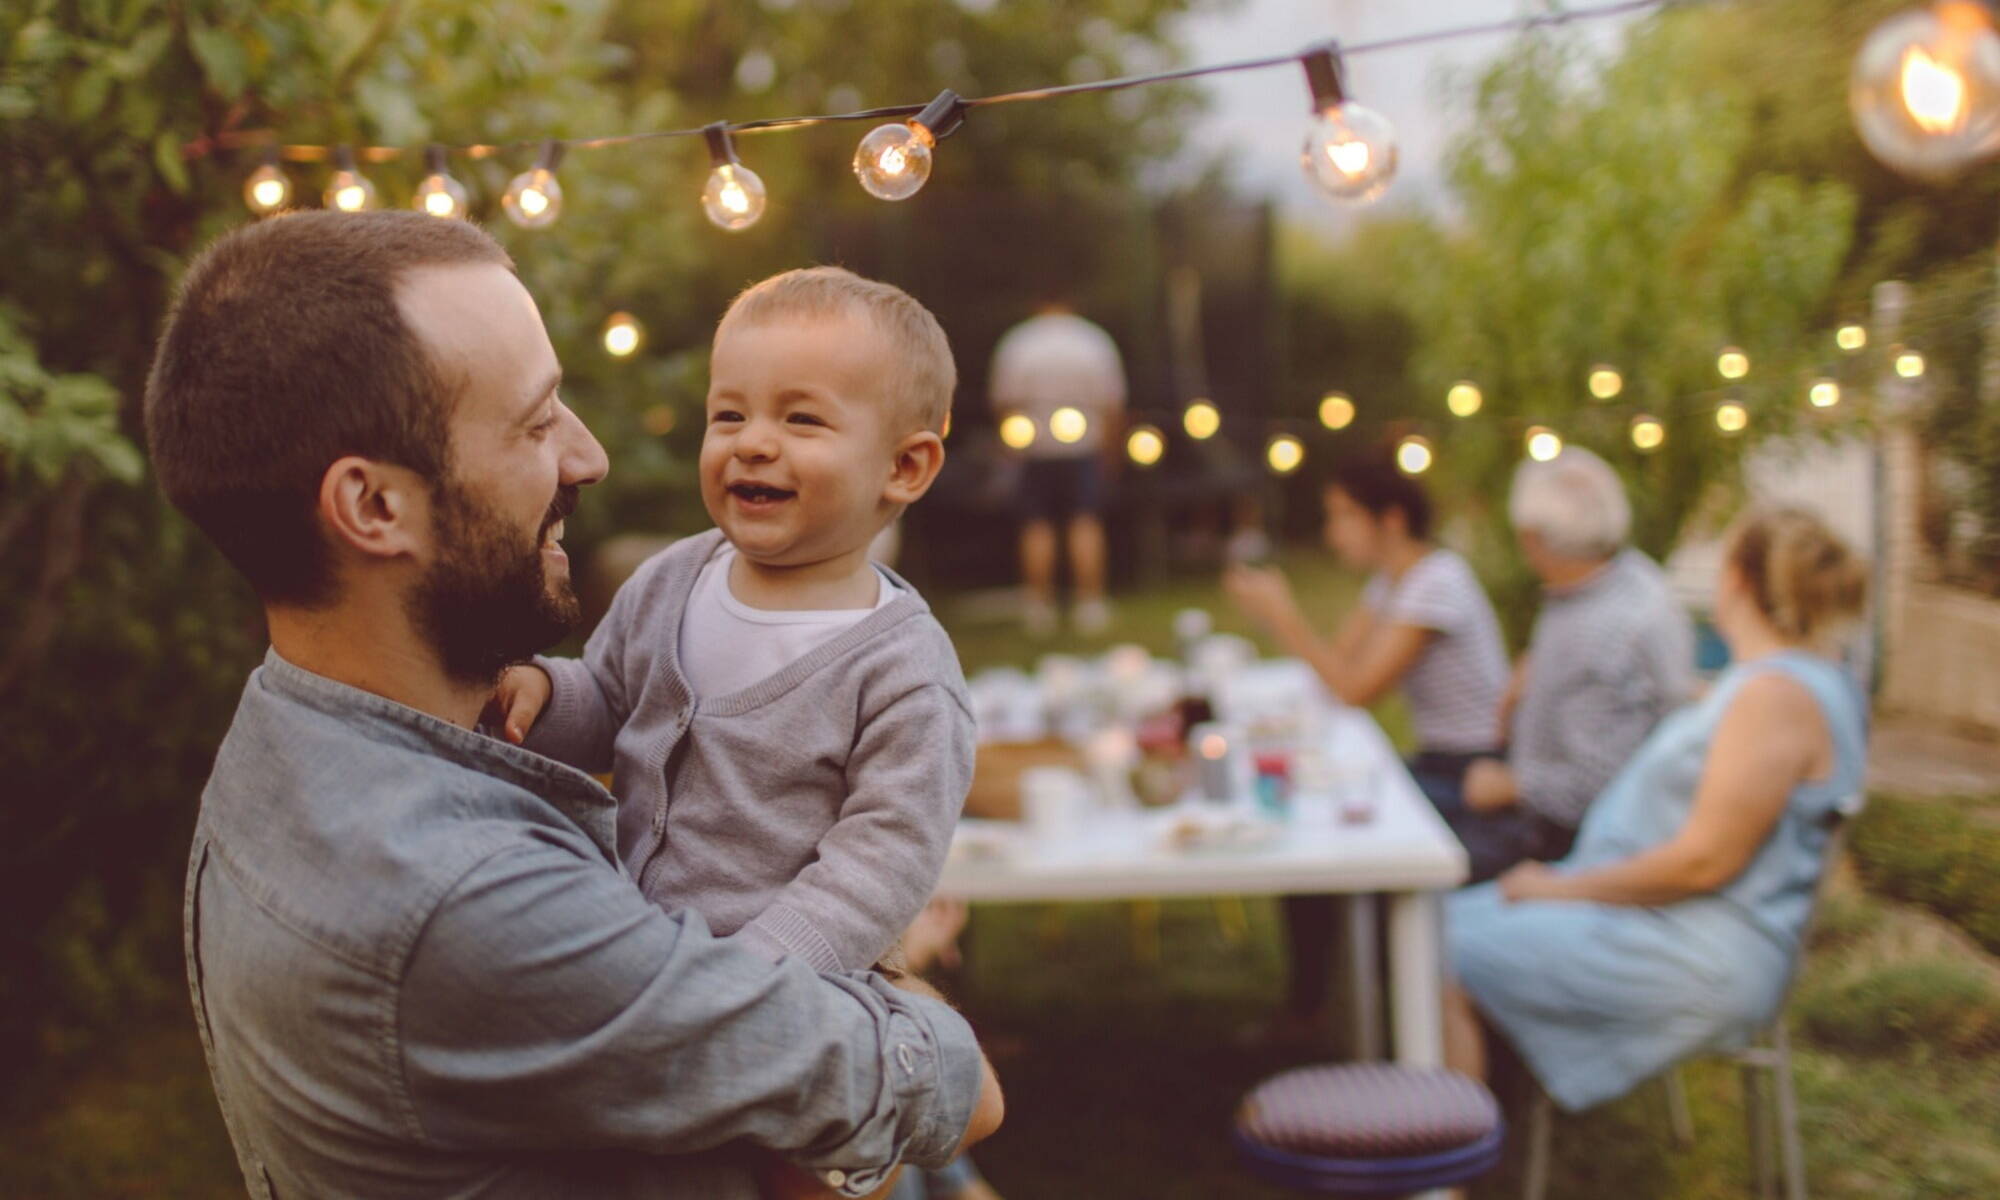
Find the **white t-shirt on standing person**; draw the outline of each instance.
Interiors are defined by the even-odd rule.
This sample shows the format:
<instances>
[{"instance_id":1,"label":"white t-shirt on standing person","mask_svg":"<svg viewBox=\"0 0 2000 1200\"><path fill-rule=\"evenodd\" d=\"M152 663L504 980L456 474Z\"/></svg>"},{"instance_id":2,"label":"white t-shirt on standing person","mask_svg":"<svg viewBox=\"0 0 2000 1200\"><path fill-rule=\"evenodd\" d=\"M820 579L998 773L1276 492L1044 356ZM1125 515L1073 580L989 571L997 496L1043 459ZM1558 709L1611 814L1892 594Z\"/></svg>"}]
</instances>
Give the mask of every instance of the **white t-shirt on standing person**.
<instances>
[{"instance_id":1,"label":"white t-shirt on standing person","mask_svg":"<svg viewBox=\"0 0 2000 1200\"><path fill-rule=\"evenodd\" d=\"M996 415L1022 414L1035 421L1036 436L1025 452L1030 459L1071 458L1094 454L1103 443L1105 431L1126 401L1126 380L1116 343L1102 328L1078 315L1058 312L1039 315L1014 326L1002 338L994 351L988 389ZM1050 418L1061 407L1073 407L1083 414L1087 423L1081 439L1065 444L1051 435Z\"/></svg>"},{"instance_id":2,"label":"white t-shirt on standing person","mask_svg":"<svg viewBox=\"0 0 2000 1200\"><path fill-rule=\"evenodd\" d=\"M1367 584L1361 602L1382 622L1420 627L1435 634L1400 683L1411 712L1419 750L1462 754L1496 749L1499 739L1498 714L1509 670L1497 617L1471 566L1453 550L1435 549L1406 570L1398 580L1378 572Z\"/></svg>"}]
</instances>

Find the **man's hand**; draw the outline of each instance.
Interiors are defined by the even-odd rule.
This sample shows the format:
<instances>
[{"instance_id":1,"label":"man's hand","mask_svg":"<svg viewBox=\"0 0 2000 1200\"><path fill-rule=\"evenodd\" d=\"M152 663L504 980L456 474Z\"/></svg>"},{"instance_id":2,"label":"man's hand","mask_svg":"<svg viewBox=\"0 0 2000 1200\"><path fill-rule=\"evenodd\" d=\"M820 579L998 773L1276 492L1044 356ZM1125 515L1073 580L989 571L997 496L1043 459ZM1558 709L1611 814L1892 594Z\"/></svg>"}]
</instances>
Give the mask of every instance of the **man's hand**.
<instances>
[{"instance_id":1,"label":"man's hand","mask_svg":"<svg viewBox=\"0 0 2000 1200\"><path fill-rule=\"evenodd\" d=\"M1285 576L1279 569L1238 564L1229 568L1222 578L1224 590L1237 607L1253 620L1267 627L1279 627L1298 614L1297 605Z\"/></svg>"},{"instance_id":2,"label":"man's hand","mask_svg":"<svg viewBox=\"0 0 2000 1200\"><path fill-rule=\"evenodd\" d=\"M1475 812L1487 813L1500 811L1515 805L1518 800L1516 782L1510 769L1503 760L1491 758L1483 758L1473 761L1466 773L1462 787L1462 794L1466 807Z\"/></svg>"},{"instance_id":3,"label":"man's hand","mask_svg":"<svg viewBox=\"0 0 2000 1200\"><path fill-rule=\"evenodd\" d=\"M522 744L552 695L552 681L545 671L533 665L508 667L503 673L482 719L491 723L500 723L506 740L517 745Z\"/></svg>"}]
</instances>

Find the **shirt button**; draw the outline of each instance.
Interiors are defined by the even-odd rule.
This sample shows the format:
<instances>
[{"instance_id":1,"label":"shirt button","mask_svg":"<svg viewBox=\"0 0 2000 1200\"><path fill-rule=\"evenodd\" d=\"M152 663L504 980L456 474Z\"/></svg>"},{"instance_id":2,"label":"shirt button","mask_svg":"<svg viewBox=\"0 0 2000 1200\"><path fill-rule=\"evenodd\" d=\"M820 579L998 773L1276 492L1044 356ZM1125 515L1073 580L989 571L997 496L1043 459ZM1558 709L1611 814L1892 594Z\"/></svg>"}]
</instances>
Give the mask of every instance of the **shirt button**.
<instances>
[{"instance_id":1,"label":"shirt button","mask_svg":"<svg viewBox=\"0 0 2000 1200\"><path fill-rule=\"evenodd\" d=\"M845 1185L847 1178L845 1171L836 1168L828 1171L824 1177L829 1186L837 1189Z\"/></svg>"}]
</instances>

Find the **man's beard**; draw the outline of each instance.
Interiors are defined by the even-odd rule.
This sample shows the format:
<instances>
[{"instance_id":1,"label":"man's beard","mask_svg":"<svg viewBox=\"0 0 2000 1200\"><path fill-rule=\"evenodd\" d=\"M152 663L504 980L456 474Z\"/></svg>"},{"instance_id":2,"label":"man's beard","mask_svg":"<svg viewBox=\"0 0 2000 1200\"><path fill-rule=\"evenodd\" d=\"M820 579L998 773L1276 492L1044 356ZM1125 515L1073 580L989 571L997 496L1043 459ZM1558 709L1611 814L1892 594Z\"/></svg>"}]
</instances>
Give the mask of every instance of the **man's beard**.
<instances>
[{"instance_id":1,"label":"man's beard","mask_svg":"<svg viewBox=\"0 0 2000 1200\"><path fill-rule=\"evenodd\" d=\"M580 623L581 609L568 578L550 579L541 548L548 529L576 508L578 488L561 486L532 542L522 545L520 532L454 481L446 480L434 490L434 526L439 556L406 600L413 622L438 653L447 676L459 684L489 686L504 669L556 643Z\"/></svg>"}]
</instances>

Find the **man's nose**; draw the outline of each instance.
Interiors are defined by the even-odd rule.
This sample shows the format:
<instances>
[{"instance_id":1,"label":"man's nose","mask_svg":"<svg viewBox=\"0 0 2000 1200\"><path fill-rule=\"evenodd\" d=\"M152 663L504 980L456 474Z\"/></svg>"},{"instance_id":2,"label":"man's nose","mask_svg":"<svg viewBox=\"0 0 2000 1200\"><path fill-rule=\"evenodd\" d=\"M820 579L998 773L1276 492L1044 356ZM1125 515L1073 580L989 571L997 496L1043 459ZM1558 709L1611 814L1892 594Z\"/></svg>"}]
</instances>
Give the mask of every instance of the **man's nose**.
<instances>
[{"instance_id":1,"label":"man's nose","mask_svg":"<svg viewBox=\"0 0 2000 1200\"><path fill-rule=\"evenodd\" d=\"M565 406L565 411L563 452L559 462L559 482L571 486L587 486L601 481L608 472L608 459L604 448L576 414Z\"/></svg>"}]
</instances>

